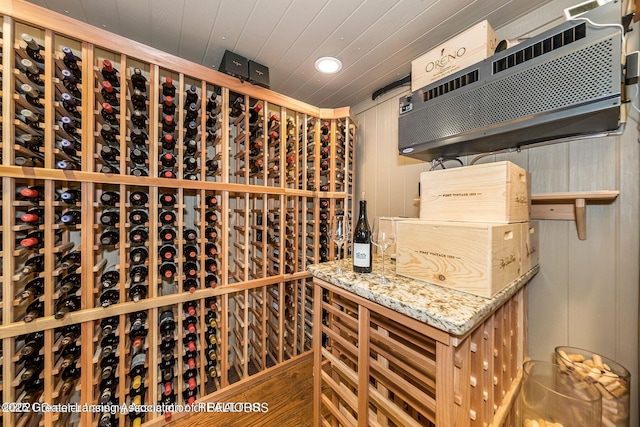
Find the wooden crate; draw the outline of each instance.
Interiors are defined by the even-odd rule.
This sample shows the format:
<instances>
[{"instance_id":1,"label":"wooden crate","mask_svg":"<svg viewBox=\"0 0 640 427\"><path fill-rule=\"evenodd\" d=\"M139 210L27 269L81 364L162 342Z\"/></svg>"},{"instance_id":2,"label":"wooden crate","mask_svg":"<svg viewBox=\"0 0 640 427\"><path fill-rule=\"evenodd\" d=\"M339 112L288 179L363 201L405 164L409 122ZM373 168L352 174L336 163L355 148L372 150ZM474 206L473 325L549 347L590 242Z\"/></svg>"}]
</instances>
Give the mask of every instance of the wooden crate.
<instances>
[{"instance_id":1,"label":"wooden crate","mask_svg":"<svg viewBox=\"0 0 640 427\"><path fill-rule=\"evenodd\" d=\"M521 239L521 224L494 224L424 221L403 221L398 224L396 272L400 275L452 288L484 297L491 297L517 278L521 272L520 263Z\"/></svg>"},{"instance_id":2,"label":"wooden crate","mask_svg":"<svg viewBox=\"0 0 640 427\"><path fill-rule=\"evenodd\" d=\"M522 243L521 252L521 268L523 273L528 271L539 264L539 221L530 221L532 222L521 223L521 245Z\"/></svg>"},{"instance_id":3,"label":"wooden crate","mask_svg":"<svg viewBox=\"0 0 640 427\"><path fill-rule=\"evenodd\" d=\"M416 91L434 82L493 55L498 41L494 31L490 24L485 20L443 43L420 57L412 61L412 91Z\"/></svg>"},{"instance_id":4,"label":"wooden crate","mask_svg":"<svg viewBox=\"0 0 640 427\"><path fill-rule=\"evenodd\" d=\"M527 174L526 170L508 161L425 172L421 173L420 182L421 193L420 212L420 219L425 220L495 222L505 223L529 221L529 212L530 198Z\"/></svg>"},{"instance_id":5,"label":"wooden crate","mask_svg":"<svg viewBox=\"0 0 640 427\"><path fill-rule=\"evenodd\" d=\"M397 236L397 223L401 221L414 220L418 218L394 217L379 217L379 230L388 232L393 233ZM396 244L394 243L388 247L386 253L392 257L396 255Z\"/></svg>"}]
</instances>

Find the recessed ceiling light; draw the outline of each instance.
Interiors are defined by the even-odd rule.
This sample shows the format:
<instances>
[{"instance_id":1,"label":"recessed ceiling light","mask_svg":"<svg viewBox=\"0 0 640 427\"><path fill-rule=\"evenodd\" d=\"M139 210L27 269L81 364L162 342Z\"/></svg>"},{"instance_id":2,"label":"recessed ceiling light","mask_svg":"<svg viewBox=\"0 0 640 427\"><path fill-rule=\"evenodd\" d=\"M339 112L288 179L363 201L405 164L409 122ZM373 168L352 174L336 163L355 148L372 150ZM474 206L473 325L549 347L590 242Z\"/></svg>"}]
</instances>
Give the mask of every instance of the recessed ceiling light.
<instances>
[{"instance_id":1,"label":"recessed ceiling light","mask_svg":"<svg viewBox=\"0 0 640 427\"><path fill-rule=\"evenodd\" d=\"M341 61L336 58L332 57L322 57L317 59L315 63L315 68L322 73L331 74L338 72L342 67Z\"/></svg>"}]
</instances>

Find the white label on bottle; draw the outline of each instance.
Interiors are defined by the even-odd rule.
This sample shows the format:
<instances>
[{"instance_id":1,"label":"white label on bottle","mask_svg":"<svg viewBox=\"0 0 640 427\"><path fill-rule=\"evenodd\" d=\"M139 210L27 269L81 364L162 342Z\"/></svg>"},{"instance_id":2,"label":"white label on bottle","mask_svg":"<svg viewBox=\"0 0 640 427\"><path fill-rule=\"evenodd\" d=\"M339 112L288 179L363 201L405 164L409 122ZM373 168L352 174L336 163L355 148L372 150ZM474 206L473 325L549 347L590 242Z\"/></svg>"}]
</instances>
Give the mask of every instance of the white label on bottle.
<instances>
[{"instance_id":1,"label":"white label on bottle","mask_svg":"<svg viewBox=\"0 0 640 427\"><path fill-rule=\"evenodd\" d=\"M369 267L371 264L371 248L370 244L364 243L354 243L353 248L354 252L353 259L353 265L357 267Z\"/></svg>"}]
</instances>

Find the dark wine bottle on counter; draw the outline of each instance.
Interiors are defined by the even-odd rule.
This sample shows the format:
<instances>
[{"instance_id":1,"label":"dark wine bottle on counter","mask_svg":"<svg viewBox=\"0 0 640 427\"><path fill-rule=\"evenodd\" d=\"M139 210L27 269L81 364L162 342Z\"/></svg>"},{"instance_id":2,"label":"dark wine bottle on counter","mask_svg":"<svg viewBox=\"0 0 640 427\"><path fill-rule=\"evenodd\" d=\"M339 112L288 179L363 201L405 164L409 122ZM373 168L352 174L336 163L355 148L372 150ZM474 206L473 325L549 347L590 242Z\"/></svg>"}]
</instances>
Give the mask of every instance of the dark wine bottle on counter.
<instances>
[{"instance_id":1,"label":"dark wine bottle on counter","mask_svg":"<svg viewBox=\"0 0 640 427\"><path fill-rule=\"evenodd\" d=\"M363 192L360 202L359 211L359 218L355 228L354 227L353 244L353 270L357 273L370 273L372 270L372 256L371 230L367 221L366 202Z\"/></svg>"}]
</instances>

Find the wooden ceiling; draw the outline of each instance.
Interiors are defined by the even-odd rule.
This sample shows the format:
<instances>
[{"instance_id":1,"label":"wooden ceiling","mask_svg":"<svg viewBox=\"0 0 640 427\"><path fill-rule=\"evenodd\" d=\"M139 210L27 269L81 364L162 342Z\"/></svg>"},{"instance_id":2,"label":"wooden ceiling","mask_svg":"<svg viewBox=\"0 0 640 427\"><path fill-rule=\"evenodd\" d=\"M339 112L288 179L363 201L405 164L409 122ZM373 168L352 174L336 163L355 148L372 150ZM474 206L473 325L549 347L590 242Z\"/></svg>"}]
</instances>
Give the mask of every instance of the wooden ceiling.
<instances>
[{"instance_id":1,"label":"wooden ceiling","mask_svg":"<svg viewBox=\"0 0 640 427\"><path fill-rule=\"evenodd\" d=\"M330 108L356 104L370 97L374 91L409 74L412 60L456 34L487 18L495 30L551 0L228 0L29 0L30 2L197 63L217 69L226 48L270 68L271 89L319 107ZM335 75L322 75L314 69L314 61L321 56L336 56L343 62L343 69Z\"/></svg>"}]
</instances>

